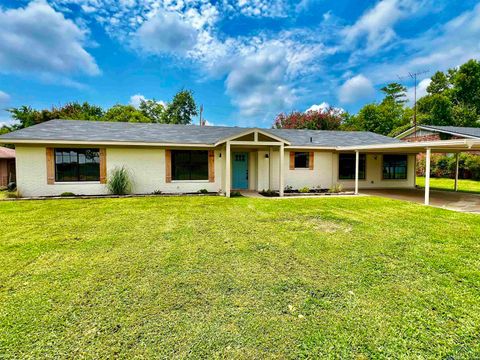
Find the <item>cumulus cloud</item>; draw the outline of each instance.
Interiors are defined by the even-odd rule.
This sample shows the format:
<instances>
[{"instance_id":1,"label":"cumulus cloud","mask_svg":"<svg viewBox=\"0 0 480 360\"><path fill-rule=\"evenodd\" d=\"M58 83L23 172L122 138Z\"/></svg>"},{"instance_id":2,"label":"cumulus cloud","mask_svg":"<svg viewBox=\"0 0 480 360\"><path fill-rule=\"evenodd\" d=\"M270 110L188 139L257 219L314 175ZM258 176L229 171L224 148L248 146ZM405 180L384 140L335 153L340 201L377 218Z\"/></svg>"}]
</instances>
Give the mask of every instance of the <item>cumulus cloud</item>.
<instances>
[{"instance_id":1,"label":"cumulus cloud","mask_svg":"<svg viewBox=\"0 0 480 360\"><path fill-rule=\"evenodd\" d=\"M10 101L10 95L0 90L0 106L4 106L5 105Z\"/></svg>"},{"instance_id":2,"label":"cumulus cloud","mask_svg":"<svg viewBox=\"0 0 480 360\"><path fill-rule=\"evenodd\" d=\"M355 45L359 41L365 40L365 50L370 53L376 51L392 41L396 36L394 29L396 23L412 14L420 8L427 1L409 0L381 0L372 8L368 10L352 25L347 27L341 32L344 37L347 46Z\"/></svg>"},{"instance_id":3,"label":"cumulus cloud","mask_svg":"<svg viewBox=\"0 0 480 360\"><path fill-rule=\"evenodd\" d=\"M172 54L183 55L195 46L197 39L197 31L188 23L182 20L180 16L176 13L159 12L153 17L143 23L137 31L134 38L134 46L138 46L142 50L148 53L155 54L164 54L168 53Z\"/></svg>"},{"instance_id":4,"label":"cumulus cloud","mask_svg":"<svg viewBox=\"0 0 480 360\"><path fill-rule=\"evenodd\" d=\"M427 88L430 84L431 83L431 79L429 78L425 78L418 83L417 88L417 100L427 94ZM408 88L407 91L407 98L413 105L415 96L414 97L414 92L415 90L413 85L412 87Z\"/></svg>"},{"instance_id":5,"label":"cumulus cloud","mask_svg":"<svg viewBox=\"0 0 480 360\"><path fill-rule=\"evenodd\" d=\"M134 94L136 95L132 95L130 98L129 104L135 107L135 108L139 108L140 105L142 101L146 101L149 100L144 95L140 94ZM155 101L158 103L162 105L162 106L166 106L166 103L163 101Z\"/></svg>"},{"instance_id":6,"label":"cumulus cloud","mask_svg":"<svg viewBox=\"0 0 480 360\"><path fill-rule=\"evenodd\" d=\"M375 91L371 81L363 75L360 74L356 76L349 79L340 87L339 94L339 99L341 103L350 104L362 100L372 99L374 97Z\"/></svg>"},{"instance_id":7,"label":"cumulus cloud","mask_svg":"<svg viewBox=\"0 0 480 360\"><path fill-rule=\"evenodd\" d=\"M331 105L330 104L326 102L322 102L321 104L315 104L309 107L305 112L314 111L324 113L328 112L331 107ZM342 108L333 107L334 110L339 112L343 113L345 110Z\"/></svg>"},{"instance_id":8,"label":"cumulus cloud","mask_svg":"<svg viewBox=\"0 0 480 360\"><path fill-rule=\"evenodd\" d=\"M0 72L7 73L34 73L46 76L57 74L67 75L78 73L89 75L98 75L100 71L94 59L84 48L87 41L87 32L72 21L64 17L62 13L56 11L43 0L30 2L25 8L4 10L0 9L0 24L2 24L0 31Z\"/></svg>"},{"instance_id":9,"label":"cumulus cloud","mask_svg":"<svg viewBox=\"0 0 480 360\"><path fill-rule=\"evenodd\" d=\"M241 59L233 67L227 77L226 81L227 93L234 97L234 102L240 109L241 115L250 116L256 116L283 109L292 105L295 99L294 91L288 84L286 77L288 64L286 60L285 51L279 47L268 46L260 50Z\"/></svg>"}]
</instances>

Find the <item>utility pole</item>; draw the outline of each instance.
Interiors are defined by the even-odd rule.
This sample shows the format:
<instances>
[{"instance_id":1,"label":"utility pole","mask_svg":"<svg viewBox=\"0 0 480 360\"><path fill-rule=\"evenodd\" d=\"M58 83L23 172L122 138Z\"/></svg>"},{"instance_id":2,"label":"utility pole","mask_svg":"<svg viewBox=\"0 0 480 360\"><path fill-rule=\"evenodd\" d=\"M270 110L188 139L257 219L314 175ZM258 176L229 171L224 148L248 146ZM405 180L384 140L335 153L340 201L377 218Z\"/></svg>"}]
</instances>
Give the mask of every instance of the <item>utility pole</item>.
<instances>
[{"instance_id":1,"label":"utility pole","mask_svg":"<svg viewBox=\"0 0 480 360\"><path fill-rule=\"evenodd\" d=\"M417 87L418 83L417 79L419 75L423 75L429 72L427 71L422 71L420 72L409 72L408 75L410 78L414 80L414 111L413 120L415 139L417 136ZM399 79L402 80L406 77L400 77L399 75Z\"/></svg>"},{"instance_id":2,"label":"utility pole","mask_svg":"<svg viewBox=\"0 0 480 360\"><path fill-rule=\"evenodd\" d=\"M204 104L200 105L200 111L199 115L200 119L200 126L204 126L204 123L202 118L203 112L203 105Z\"/></svg>"}]
</instances>

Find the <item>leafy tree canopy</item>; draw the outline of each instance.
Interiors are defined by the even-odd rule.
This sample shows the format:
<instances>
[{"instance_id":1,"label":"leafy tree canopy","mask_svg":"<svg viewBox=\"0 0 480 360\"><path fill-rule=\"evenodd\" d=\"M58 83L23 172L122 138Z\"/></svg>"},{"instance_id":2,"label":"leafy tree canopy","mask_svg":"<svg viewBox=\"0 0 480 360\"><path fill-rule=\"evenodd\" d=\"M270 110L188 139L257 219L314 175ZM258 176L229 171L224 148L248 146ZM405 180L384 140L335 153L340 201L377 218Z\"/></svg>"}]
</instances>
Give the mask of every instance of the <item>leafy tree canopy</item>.
<instances>
[{"instance_id":1,"label":"leafy tree canopy","mask_svg":"<svg viewBox=\"0 0 480 360\"><path fill-rule=\"evenodd\" d=\"M105 114L103 121L120 122L125 122L148 123L153 121L146 116L139 110L137 110L134 106L130 105L125 105L117 104L110 108Z\"/></svg>"},{"instance_id":2,"label":"leafy tree canopy","mask_svg":"<svg viewBox=\"0 0 480 360\"><path fill-rule=\"evenodd\" d=\"M326 130L335 130L339 129L343 119L346 115L341 110L331 107L330 108L322 111L309 111L305 113L301 112L292 112L289 114L282 113L277 116L273 125L274 128L299 129Z\"/></svg>"},{"instance_id":3,"label":"leafy tree canopy","mask_svg":"<svg viewBox=\"0 0 480 360\"><path fill-rule=\"evenodd\" d=\"M174 97L171 103L168 104L166 109L161 118L163 123L174 124L190 124L192 121L192 117L198 115L197 106L194 99L192 91L188 90L180 90Z\"/></svg>"}]
</instances>

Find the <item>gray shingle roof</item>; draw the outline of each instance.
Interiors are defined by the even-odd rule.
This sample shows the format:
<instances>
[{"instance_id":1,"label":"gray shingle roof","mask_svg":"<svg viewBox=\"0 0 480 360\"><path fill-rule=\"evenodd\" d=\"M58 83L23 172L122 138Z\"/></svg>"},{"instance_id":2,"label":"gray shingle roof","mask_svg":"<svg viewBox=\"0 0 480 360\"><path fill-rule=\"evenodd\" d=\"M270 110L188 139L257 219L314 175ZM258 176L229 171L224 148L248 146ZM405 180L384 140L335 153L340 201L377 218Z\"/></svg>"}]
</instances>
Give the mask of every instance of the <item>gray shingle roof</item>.
<instances>
[{"instance_id":1,"label":"gray shingle roof","mask_svg":"<svg viewBox=\"0 0 480 360\"><path fill-rule=\"evenodd\" d=\"M468 127L443 126L442 126L421 125L422 128L426 128L440 131L441 132L452 133L461 134L478 138L480 138L480 128Z\"/></svg>"},{"instance_id":2,"label":"gray shingle roof","mask_svg":"<svg viewBox=\"0 0 480 360\"><path fill-rule=\"evenodd\" d=\"M0 140L10 141L21 140L43 140L47 142L52 140L96 142L106 141L121 142L167 143L172 144L178 143L205 144L212 145L224 139L254 128L207 126L155 124L83 121L79 120L52 120L37 125L0 136ZM392 138L368 132L321 131L315 130L269 129L261 129L266 132L290 142L292 146L320 146L329 147L397 143L401 141Z\"/></svg>"}]
</instances>

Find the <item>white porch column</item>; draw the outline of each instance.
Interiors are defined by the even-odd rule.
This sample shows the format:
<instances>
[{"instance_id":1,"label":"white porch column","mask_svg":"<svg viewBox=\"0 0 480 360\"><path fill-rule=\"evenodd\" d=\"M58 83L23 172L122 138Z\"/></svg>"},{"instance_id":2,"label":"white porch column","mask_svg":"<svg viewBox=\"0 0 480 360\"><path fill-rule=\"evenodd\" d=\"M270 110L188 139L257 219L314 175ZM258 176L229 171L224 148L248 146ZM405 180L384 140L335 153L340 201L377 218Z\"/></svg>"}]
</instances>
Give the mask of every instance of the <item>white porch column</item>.
<instances>
[{"instance_id":1,"label":"white porch column","mask_svg":"<svg viewBox=\"0 0 480 360\"><path fill-rule=\"evenodd\" d=\"M231 156L230 141L226 141L226 153L225 157L226 165L225 177L226 175L225 184L225 193L226 197L230 197L231 181Z\"/></svg>"},{"instance_id":2,"label":"white porch column","mask_svg":"<svg viewBox=\"0 0 480 360\"><path fill-rule=\"evenodd\" d=\"M284 195L284 144L282 143L279 150L280 151L279 158L279 193L280 197L283 197Z\"/></svg>"},{"instance_id":3,"label":"white porch column","mask_svg":"<svg viewBox=\"0 0 480 360\"><path fill-rule=\"evenodd\" d=\"M358 195L359 185L359 152L357 149L355 152L355 195Z\"/></svg>"},{"instance_id":4,"label":"white porch column","mask_svg":"<svg viewBox=\"0 0 480 360\"><path fill-rule=\"evenodd\" d=\"M457 151L456 156L456 164L455 177L454 190L457 191L458 191L458 187L459 169L459 154Z\"/></svg>"},{"instance_id":5,"label":"white porch column","mask_svg":"<svg viewBox=\"0 0 480 360\"><path fill-rule=\"evenodd\" d=\"M426 152L425 165L426 163L425 170L425 205L429 205L430 201L430 172L431 154L431 150L432 149L428 148L427 147Z\"/></svg>"}]
</instances>

